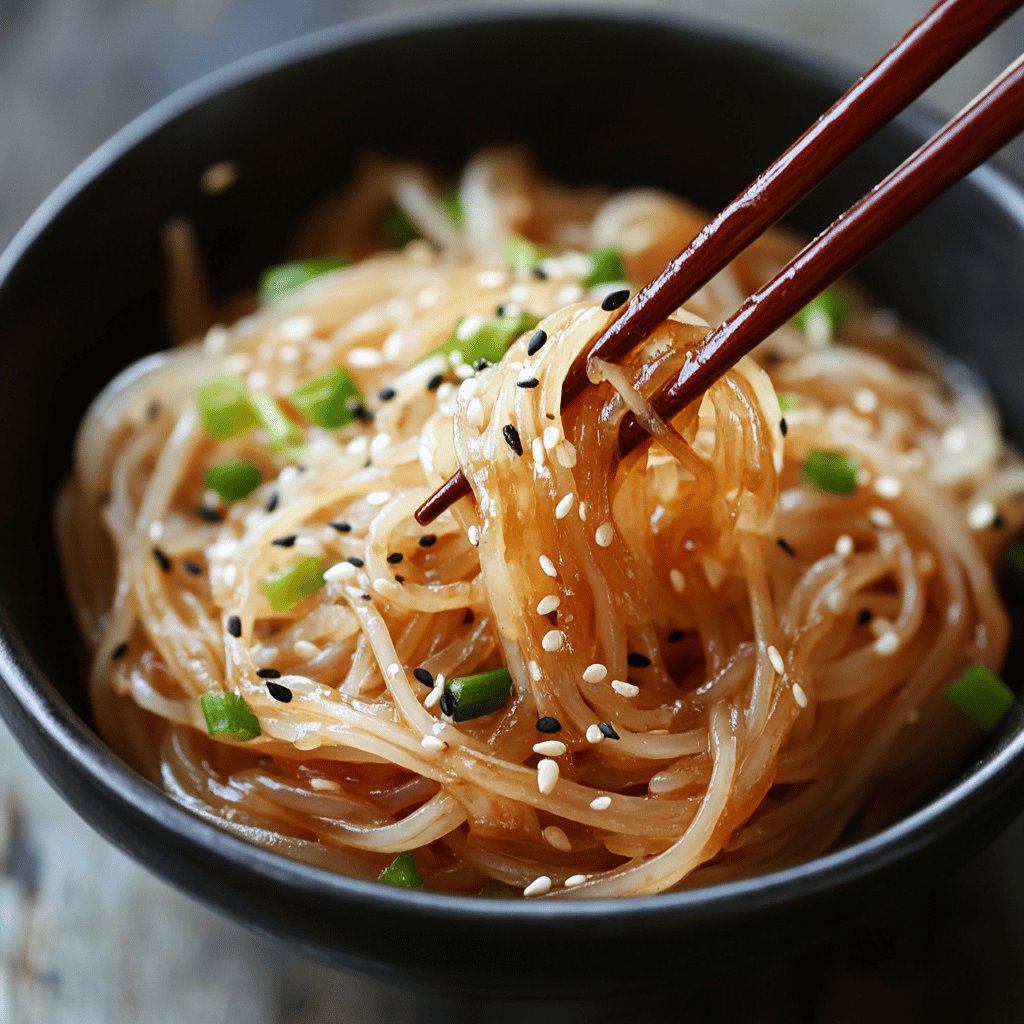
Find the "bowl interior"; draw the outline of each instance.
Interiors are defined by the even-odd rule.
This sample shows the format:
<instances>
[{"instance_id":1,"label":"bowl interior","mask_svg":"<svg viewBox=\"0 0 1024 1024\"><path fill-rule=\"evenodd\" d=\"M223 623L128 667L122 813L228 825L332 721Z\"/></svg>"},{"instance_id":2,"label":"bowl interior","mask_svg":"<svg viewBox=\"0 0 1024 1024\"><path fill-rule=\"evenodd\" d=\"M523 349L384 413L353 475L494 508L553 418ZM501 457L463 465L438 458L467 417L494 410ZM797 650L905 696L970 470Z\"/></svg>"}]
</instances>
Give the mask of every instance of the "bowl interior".
<instances>
[{"instance_id":1,"label":"bowl interior","mask_svg":"<svg viewBox=\"0 0 1024 1024\"><path fill-rule=\"evenodd\" d=\"M261 268L278 259L300 215L349 177L359 154L369 150L417 158L453 171L480 145L517 140L530 148L544 171L569 182L661 186L717 210L830 103L849 81L791 54L692 26L668 14L527 13L446 16L388 28L353 28L306 42L286 61L280 54L256 61L257 77L236 73L165 106L112 144L52 200L0 265L0 424L8 443L0 445L4 529L0 531L0 623L15 656L33 676L56 688L80 718L90 720L82 684L84 659L64 598L50 531L54 490L68 469L73 432L88 402L111 376L131 361L167 344L162 324L164 280L158 241L160 226L171 216L187 215L198 231L216 295L251 285ZM1020 193L987 171L951 191L863 264L858 278L935 342L979 368L994 390L1012 439L1024 439L1024 347L1020 344L1024 310L1024 215ZM804 202L788 222L813 233L919 143L927 123L914 114L887 128ZM242 168L236 185L217 197L204 196L197 184L207 166L230 158ZM1017 711L988 749L987 757L1020 730ZM1006 673L1015 685L1021 678L1022 658L1015 652Z\"/></svg>"}]
</instances>

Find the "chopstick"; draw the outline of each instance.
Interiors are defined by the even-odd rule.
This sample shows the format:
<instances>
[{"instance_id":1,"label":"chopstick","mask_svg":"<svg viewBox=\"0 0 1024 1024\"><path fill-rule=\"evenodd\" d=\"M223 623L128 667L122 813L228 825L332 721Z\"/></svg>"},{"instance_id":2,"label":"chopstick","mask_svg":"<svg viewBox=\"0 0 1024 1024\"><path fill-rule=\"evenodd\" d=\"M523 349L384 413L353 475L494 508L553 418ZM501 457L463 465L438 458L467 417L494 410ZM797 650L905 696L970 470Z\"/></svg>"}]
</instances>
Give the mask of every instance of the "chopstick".
<instances>
[{"instance_id":1,"label":"chopstick","mask_svg":"<svg viewBox=\"0 0 1024 1024\"><path fill-rule=\"evenodd\" d=\"M791 146L697 235L660 275L641 289L622 313L573 364L563 385L562 408L574 399L587 384L586 367L592 358L614 360L623 356L764 231L773 224L844 159L1022 5L1022 0L942 0L906 33L869 72L862 77ZM468 482L460 469L416 510L415 519L424 526L453 503L470 492Z\"/></svg>"}]
</instances>

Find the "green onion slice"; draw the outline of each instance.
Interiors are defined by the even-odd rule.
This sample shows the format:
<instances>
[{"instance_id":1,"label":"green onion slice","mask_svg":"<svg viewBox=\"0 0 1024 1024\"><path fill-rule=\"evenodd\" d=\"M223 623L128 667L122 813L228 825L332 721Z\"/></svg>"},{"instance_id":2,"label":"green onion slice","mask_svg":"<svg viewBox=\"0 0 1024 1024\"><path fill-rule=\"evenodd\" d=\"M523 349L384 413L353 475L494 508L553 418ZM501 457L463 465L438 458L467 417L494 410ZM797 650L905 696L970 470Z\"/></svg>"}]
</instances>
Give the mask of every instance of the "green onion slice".
<instances>
[{"instance_id":1,"label":"green onion slice","mask_svg":"<svg viewBox=\"0 0 1024 1024\"><path fill-rule=\"evenodd\" d=\"M984 729L991 729L1013 705L1015 696L1006 683L987 667L979 663L974 663L966 668L947 688L944 695L947 702L970 718Z\"/></svg>"},{"instance_id":2,"label":"green onion slice","mask_svg":"<svg viewBox=\"0 0 1024 1024\"><path fill-rule=\"evenodd\" d=\"M216 464L210 467L205 478L206 486L215 491L224 500L230 502L241 500L253 492L260 484L262 478L260 468L254 463L248 460L234 460Z\"/></svg>"},{"instance_id":3,"label":"green onion slice","mask_svg":"<svg viewBox=\"0 0 1024 1024\"><path fill-rule=\"evenodd\" d=\"M309 556L294 564L267 573L261 580L261 588L268 599L274 612L285 612L289 611L321 588L325 584L321 560L314 556Z\"/></svg>"},{"instance_id":4,"label":"green onion slice","mask_svg":"<svg viewBox=\"0 0 1024 1024\"><path fill-rule=\"evenodd\" d=\"M609 248L602 248L588 254L591 261L591 270L582 280L584 287L593 287L597 285L625 280L626 272L621 254L617 249Z\"/></svg>"},{"instance_id":5,"label":"green onion slice","mask_svg":"<svg viewBox=\"0 0 1024 1024\"><path fill-rule=\"evenodd\" d=\"M808 455L803 465L803 475L807 482L821 491L846 496L854 494L857 489L856 474L859 467L857 462L843 452L832 450L812 450Z\"/></svg>"},{"instance_id":6,"label":"green onion slice","mask_svg":"<svg viewBox=\"0 0 1024 1024\"><path fill-rule=\"evenodd\" d=\"M511 675L505 667L465 677L456 677L446 682L441 702L442 711L458 723L493 713L505 707L511 697Z\"/></svg>"},{"instance_id":7,"label":"green onion slice","mask_svg":"<svg viewBox=\"0 0 1024 1024\"><path fill-rule=\"evenodd\" d=\"M307 419L326 429L337 429L355 421L355 410L362 402L362 395L347 370L341 367L336 367L325 374L312 380L293 391L289 396L290 404Z\"/></svg>"},{"instance_id":8,"label":"green onion slice","mask_svg":"<svg viewBox=\"0 0 1024 1024\"><path fill-rule=\"evenodd\" d=\"M786 393L778 393L777 397L779 403L780 411L784 413L792 411L799 407L799 400L797 396Z\"/></svg>"},{"instance_id":9,"label":"green onion slice","mask_svg":"<svg viewBox=\"0 0 1024 1024\"><path fill-rule=\"evenodd\" d=\"M828 288L815 298L794 317L794 324L807 333L809 321L813 318L823 318L827 321L831 335L835 336L853 310L853 302L836 288Z\"/></svg>"},{"instance_id":10,"label":"green onion slice","mask_svg":"<svg viewBox=\"0 0 1024 1024\"><path fill-rule=\"evenodd\" d=\"M299 425L289 418L276 400L268 394L258 393L251 396L250 402L260 425L267 431L272 449L279 454L289 454L303 441L303 434Z\"/></svg>"},{"instance_id":11,"label":"green onion slice","mask_svg":"<svg viewBox=\"0 0 1024 1024\"><path fill-rule=\"evenodd\" d=\"M261 297L266 301L273 301L305 284L309 281L326 273L349 265L351 261L341 256L322 256L285 263L271 267L264 271L260 278L259 288Z\"/></svg>"},{"instance_id":12,"label":"green onion slice","mask_svg":"<svg viewBox=\"0 0 1024 1024\"><path fill-rule=\"evenodd\" d=\"M503 247L503 255L511 271L515 273L529 273L537 267L542 259L548 255L547 251L541 248L535 243L521 235L513 233L506 238Z\"/></svg>"},{"instance_id":13,"label":"green onion slice","mask_svg":"<svg viewBox=\"0 0 1024 1024\"><path fill-rule=\"evenodd\" d=\"M526 311L513 315L502 315L485 322L463 338L461 329L465 318L461 318L450 336L444 343L424 358L440 355L447 357L456 352L461 353L463 362L473 366L481 358L492 364L500 362L511 343L522 334L536 326L540 321Z\"/></svg>"},{"instance_id":14,"label":"green onion slice","mask_svg":"<svg viewBox=\"0 0 1024 1024\"><path fill-rule=\"evenodd\" d=\"M1024 541L1018 540L1009 545L1004 555L1004 560L1005 564L1020 573L1024 573Z\"/></svg>"},{"instance_id":15,"label":"green onion slice","mask_svg":"<svg viewBox=\"0 0 1024 1024\"><path fill-rule=\"evenodd\" d=\"M442 207L449 218L459 228L464 227L465 213L460 194L456 187L442 189L438 197Z\"/></svg>"},{"instance_id":16,"label":"green onion slice","mask_svg":"<svg viewBox=\"0 0 1024 1024\"><path fill-rule=\"evenodd\" d=\"M251 740L259 736L261 732L259 720L242 697L232 691L221 693L208 693L200 696L200 704L210 737L222 736L228 739L243 742Z\"/></svg>"},{"instance_id":17,"label":"green onion slice","mask_svg":"<svg viewBox=\"0 0 1024 1024\"><path fill-rule=\"evenodd\" d=\"M420 231L404 210L396 203L392 202L381 211L379 222L380 229L390 247L397 249L402 249L410 242L421 237Z\"/></svg>"},{"instance_id":18,"label":"green onion slice","mask_svg":"<svg viewBox=\"0 0 1024 1024\"><path fill-rule=\"evenodd\" d=\"M256 425L256 417L247 395L244 381L240 377L226 376L217 376L203 383L197 390L195 399L207 433L216 440L225 440L244 433Z\"/></svg>"},{"instance_id":19,"label":"green onion slice","mask_svg":"<svg viewBox=\"0 0 1024 1024\"><path fill-rule=\"evenodd\" d=\"M422 888L424 883L410 852L402 852L378 875L378 881L401 888L412 889Z\"/></svg>"}]
</instances>

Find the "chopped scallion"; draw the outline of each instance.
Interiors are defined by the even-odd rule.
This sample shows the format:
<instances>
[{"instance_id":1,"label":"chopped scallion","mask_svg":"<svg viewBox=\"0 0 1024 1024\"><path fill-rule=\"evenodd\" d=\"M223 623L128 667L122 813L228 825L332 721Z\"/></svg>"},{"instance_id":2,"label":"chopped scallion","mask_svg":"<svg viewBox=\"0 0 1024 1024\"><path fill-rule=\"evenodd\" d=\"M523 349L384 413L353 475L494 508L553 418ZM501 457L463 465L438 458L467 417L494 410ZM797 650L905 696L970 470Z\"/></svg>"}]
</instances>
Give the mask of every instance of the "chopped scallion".
<instances>
[{"instance_id":1,"label":"chopped scallion","mask_svg":"<svg viewBox=\"0 0 1024 1024\"><path fill-rule=\"evenodd\" d=\"M786 393L778 393L777 397L778 399L780 410L784 413L792 411L799 407L799 399L794 395Z\"/></svg>"},{"instance_id":2,"label":"chopped scallion","mask_svg":"<svg viewBox=\"0 0 1024 1024\"><path fill-rule=\"evenodd\" d=\"M267 573L261 580L261 588L268 599L274 612L287 612L321 588L325 584L321 560L314 556L309 556L294 564Z\"/></svg>"},{"instance_id":3,"label":"chopped scallion","mask_svg":"<svg viewBox=\"0 0 1024 1024\"><path fill-rule=\"evenodd\" d=\"M617 249L609 248L602 248L588 254L591 261L591 270L582 280L584 287L593 287L597 285L625 280L625 269L621 254Z\"/></svg>"},{"instance_id":4,"label":"chopped scallion","mask_svg":"<svg viewBox=\"0 0 1024 1024\"><path fill-rule=\"evenodd\" d=\"M464 226L465 213L460 194L457 188L447 188L440 191L439 198L442 207L449 218L458 228Z\"/></svg>"},{"instance_id":5,"label":"chopped scallion","mask_svg":"<svg viewBox=\"0 0 1024 1024\"><path fill-rule=\"evenodd\" d=\"M397 887L409 889L423 888L423 881L410 852L402 852L378 875L378 881Z\"/></svg>"},{"instance_id":6,"label":"chopped scallion","mask_svg":"<svg viewBox=\"0 0 1024 1024\"><path fill-rule=\"evenodd\" d=\"M220 376L212 378L201 385L196 391L196 403L201 415L207 433L216 440L225 440L244 433L257 424L256 416L247 395L244 381L240 377Z\"/></svg>"},{"instance_id":7,"label":"chopped scallion","mask_svg":"<svg viewBox=\"0 0 1024 1024\"><path fill-rule=\"evenodd\" d=\"M280 454L289 456L302 441L303 437L301 427L289 418L276 400L268 394L258 393L250 396L250 402L260 425L267 431L272 450Z\"/></svg>"},{"instance_id":8,"label":"chopped scallion","mask_svg":"<svg viewBox=\"0 0 1024 1024\"><path fill-rule=\"evenodd\" d=\"M511 693L511 675L505 667L464 677L457 677L446 681L441 703L442 711L458 722L464 721L490 714L502 709L508 703Z\"/></svg>"},{"instance_id":9,"label":"chopped scallion","mask_svg":"<svg viewBox=\"0 0 1024 1024\"><path fill-rule=\"evenodd\" d=\"M405 211L396 203L392 202L381 211L379 222L381 231L391 248L402 249L410 242L421 237L421 233Z\"/></svg>"},{"instance_id":10,"label":"chopped scallion","mask_svg":"<svg viewBox=\"0 0 1024 1024\"><path fill-rule=\"evenodd\" d=\"M1005 553L1004 558L1005 564L1020 573L1024 573L1024 541L1018 540L1010 544Z\"/></svg>"},{"instance_id":11,"label":"chopped scallion","mask_svg":"<svg viewBox=\"0 0 1024 1024\"><path fill-rule=\"evenodd\" d=\"M974 663L966 668L945 691L945 699L954 707L969 717L984 729L991 729L1013 705L1015 699L1014 694L1002 679L981 663Z\"/></svg>"},{"instance_id":12,"label":"chopped scallion","mask_svg":"<svg viewBox=\"0 0 1024 1024\"><path fill-rule=\"evenodd\" d=\"M803 465L803 477L814 487L824 492L846 496L854 494L857 489L856 475L859 467L857 462L843 452L832 450L812 450L808 455Z\"/></svg>"},{"instance_id":13,"label":"chopped scallion","mask_svg":"<svg viewBox=\"0 0 1024 1024\"><path fill-rule=\"evenodd\" d=\"M261 297L266 301L273 301L305 284L309 281L326 273L349 265L350 261L340 256L322 256L285 263L268 268L261 276L259 288Z\"/></svg>"},{"instance_id":14,"label":"chopped scallion","mask_svg":"<svg viewBox=\"0 0 1024 1024\"><path fill-rule=\"evenodd\" d=\"M251 740L259 736L261 732L259 720L242 697L232 692L202 694L200 698L200 704L210 737L222 736L228 739L243 742Z\"/></svg>"},{"instance_id":15,"label":"chopped scallion","mask_svg":"<svg viewBox=\"0 0 1024 1024\"><path fill-rule=\"evenodd\" d=\"M511 271L515 273L528 273L534 270L548 253L535 243L521 235L513 233L506 238L503 247L503 255Z\"/></svg>"},{"instance_id":16,"label":"chopped scallion","mask_svg":"<svg viewBox=\"0 0 1024 1024\"><path fill-rule=\"evenodd\" d=\"M216 464L210 467L205 478L206 486L215 491L223 500L231 502L241 500L253 492L259 485L262 479L260 468L254 463L248 460L234 460Z\"/></svg>"},{"instance_id":17,"label":"chopped scallion","mask_svg":"<svg viewBox=\"0 0 1024 1024\"><path fill-rule=\"evenodd\" d=\"M440 354L447 357L456 352L461 353L463 362L471 366L482 359L493 365L501 361L510 344L519 336L537 325L538 319L525 311L514 315L501 315L482 324L463 338L460 331L463 321L459 321L447 341L432 352L431 356Z\"/></svg>"},{"instance_id":18,"label":"chopped scallion","mask_svg":"<svg viewBox=\"0 0 1024 1024\"><path fill-rule=\"evenodd\" d=\"M830 334L835 336L853 309L853 304L843 293L834 288L827 288L799 312L794 319L794 323L806 333L813 318L823 319L827 322Z\"/></svg>"},{"instance_id":19,"label":"chopped scallion","mask_svg":"<svg viewBox=\"0 0 1024 1024\"><path fill-rule=\"evenodd\" d=\"M326 429L338 429L356 420L355 409L362 405L362 395L347 370L341 367L335 368L295 389L289 396L290 404L307 419Z\"/></svg>"}]
</instances>

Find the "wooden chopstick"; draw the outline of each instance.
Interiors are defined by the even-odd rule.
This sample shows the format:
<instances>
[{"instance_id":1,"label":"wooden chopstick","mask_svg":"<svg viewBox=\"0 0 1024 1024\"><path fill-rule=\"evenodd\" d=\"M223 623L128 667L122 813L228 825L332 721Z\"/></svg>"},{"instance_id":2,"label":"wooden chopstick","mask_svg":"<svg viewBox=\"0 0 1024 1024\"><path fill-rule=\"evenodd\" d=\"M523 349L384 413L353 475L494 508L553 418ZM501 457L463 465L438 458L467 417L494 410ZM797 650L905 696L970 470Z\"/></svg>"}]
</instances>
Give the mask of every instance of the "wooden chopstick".
<instances>
[{"instance_id":1,"label":"wooden chopstick","mask_svg":"<svg viewBox=\"0 0 1024 1024\"><path fill-rule=\"evenodd\" d=\"M562 408L587 386L586 366L591 358L618 359L646 337L751 242L771 226L842 161L1022 5L1023 0L941 0L899 40L875 66L860 79L791 146L697 235L660 275L641 289L621 314L573 364L562 387ZM414 517L424 526L470 490L460 469L417 509Z\"/></svg>"}]
</instances>

